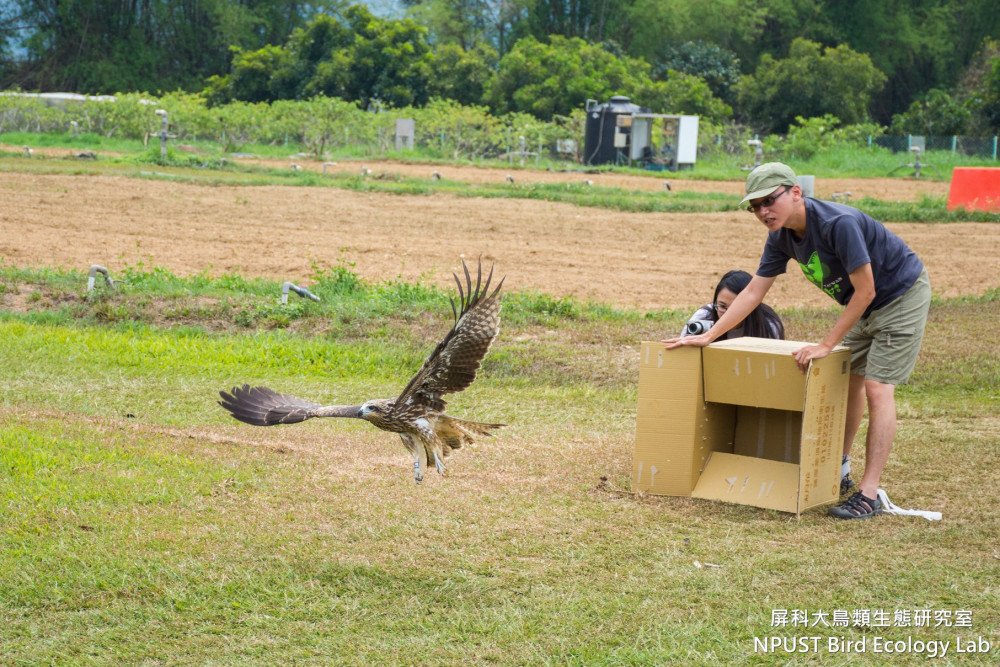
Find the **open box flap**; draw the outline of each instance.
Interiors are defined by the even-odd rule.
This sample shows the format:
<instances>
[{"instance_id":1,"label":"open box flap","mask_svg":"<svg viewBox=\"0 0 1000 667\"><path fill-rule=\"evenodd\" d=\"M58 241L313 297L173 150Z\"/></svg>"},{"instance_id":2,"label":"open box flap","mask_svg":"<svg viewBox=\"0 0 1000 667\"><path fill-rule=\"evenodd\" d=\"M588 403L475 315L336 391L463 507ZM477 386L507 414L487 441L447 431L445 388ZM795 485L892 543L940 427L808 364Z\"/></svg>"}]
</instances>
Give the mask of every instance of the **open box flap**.
<instances>
[{"instance_id":1,"label":"open box flap","mask_svg":"<svg viewBox=\"0 0 1000 667\"><path fill-rule=\"evenodd\" d=\"M712 452L691 495L694 497L748 505L794 513L799 513L799 465L720 452Z\"/></svg>"}]
</instances>

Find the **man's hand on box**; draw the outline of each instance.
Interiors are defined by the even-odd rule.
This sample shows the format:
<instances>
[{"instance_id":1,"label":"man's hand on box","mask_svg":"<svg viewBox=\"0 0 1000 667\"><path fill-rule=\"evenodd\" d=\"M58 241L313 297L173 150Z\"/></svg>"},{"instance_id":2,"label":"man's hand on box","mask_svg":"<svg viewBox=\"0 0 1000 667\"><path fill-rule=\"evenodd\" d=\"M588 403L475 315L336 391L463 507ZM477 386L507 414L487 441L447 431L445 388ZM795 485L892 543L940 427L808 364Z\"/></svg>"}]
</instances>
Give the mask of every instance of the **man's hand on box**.
<instances>
[{"instance_id":1,"label":"man's hand on box","mask_svg":"<svg viewBox=\"0 0 1000 667\"><path fill-rule=\"evenodd\" d=\"M814 359L820 359L829 355L832 350L828 346L822 344L818 345L813 345L804 347L792 353L801 372L806 374L810 362Z\"/></svg>"}]
</instances>

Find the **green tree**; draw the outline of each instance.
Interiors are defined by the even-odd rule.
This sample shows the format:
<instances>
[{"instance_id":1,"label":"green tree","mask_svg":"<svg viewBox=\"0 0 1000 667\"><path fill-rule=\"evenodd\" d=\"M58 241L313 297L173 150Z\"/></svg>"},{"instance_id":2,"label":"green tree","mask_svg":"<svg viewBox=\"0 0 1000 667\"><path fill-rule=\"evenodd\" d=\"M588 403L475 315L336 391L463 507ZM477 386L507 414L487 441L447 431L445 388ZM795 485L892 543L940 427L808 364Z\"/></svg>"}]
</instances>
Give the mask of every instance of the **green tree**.
<instances>
[{"instance_id":1,"label":"green tree","mask_svg":"<svg viewBox=\"0 0 1000 667\"><path fill-rule=\"evenodd\" d=\"M354 5L345 10L342 17L321 14L303 28L295 30L283 47L269 46L249 53L236 49L231 74L210 79L205 93L215 104L229 100L270 101L281 99L307 99L320 95L358 102L364 107L376 101L393 106L423 104L429 99L428 82L432 69L433 55L426 41L426 30L410 19L394 20L376 18L363 5Z\"/></svg>"},{"instance_id":2,"label":"green tree","mask_svg":"<svg viewBox=\"0 0 1000 667\"><path fill-rule=\"evenodd\" d=\"M275 73L287 70L291 65L291 57L288 51L280 47L268 46L256 51L245 51L237 47L233 47L233 72L227 76L213 76L209 78L204 93L209 102L215 105L225 104L235 100L250 102L262 102L282 98L281 92L275 91Z\"/></svg>"},{"instance_id":3,"label":"green tree","mask_svg":"<svg viewBox=\"0 0 1000 667\"><path fill-rule=\"evenodd\" d=\"M427 82L430 75L430 66L433 56L426 40L427 30L411 19L385 20L376 18L363 5L353 5L345 11L346 27L354 34L354 46L344 54L344 64L350 66L350 75L345 97L367 106L371 101L379 100L393 106L420 105L428 100Z\"/></svg>"},{"instance_id":4,"label":"green tree","mask_svg":"<svg viewBox=\"0 0 1000 667\"><path fill-rule=\"evenodd\" d=\"M527 20L531 34L537 37L551 35L560 35L566 37L577 37L591 43L598 43L610 38L617 38L628 29L627 13L623 10L632 3L628 0L617 2L606 0L534 0L529 9Z\"/></svg>"},{"instance_id":5,"label":"green tree","mask_svg":"<svg viewBox=\"0 0 1000 667\"><path fill-rule=\"evenodd\" d=\"M994 133L1000 131L1000 56L993 59L990 71L984 78L984 87L982 97L982 101L977 110Z\"/></svg>"},{"instance_id":6,"label":"green tree","mask_svg":"<svg viewBox=\"0 0 1000 667\"><path fill-rule=\"evenodd\" d=\"M933 89L912 104L904 114L894 114L890 134L906 134L946 136L964 134L971 116L970 111L959 101L942 89Z\"/></svg>"},{"instance_id":7,"label":"green tree","mask_svg":"<svg viewBox=\"0 0 1000 667\"><path fill-rule=\"evenodd\" d=\"M756 65L760 56L771 47L764 47L780 31L776 21L806 25L805 21L787 2L781 11L769 11L767 3L760 0L719 0L697 3L686 0L636 0L627 9L630 27L628 34L622 41L630 55L655 63L663 62L667 52L689 42L710 44L735 55L737 59L748 67ZM691 72L675 63L667 63L668 68Z\"/></svg>"},{"instance_id":8,"label":"green tree","mask_svg":"<svg viewBox=\"0 0 1000 667\"><path fill-rule=\"evenodd\" d=\"M231 45L244 49L259 49L279 31L283 40L291 28L305 24L304 12L335 6L339 1L305 3L294 0L246 0L238 3L227 0L15 0L7 4L3 17L27 32L0 32L1 37L22 39L24 55L20 63L7 63L4 85L14 81L27 88L94 93L143 90L158 91L201 87L207 78L227 71Z\"/></svg>"},{"instance_id":9,"label":"green tree","mask_svg":"<svg viewBox=\"0 0 1000 667\"><path fill-rule=\"evenodd\" d=\"M870 58L845 46L823 48L820 44L802 38L792 42L788 57L778 60L768 55L763 56L754 74L742 78L736 87L739 111L759 132L784 132L798 115L807 118L831 114L847 125L864 122L868 117L868 107L872 97L886 81L886 77L872 63Z\"/></svg>"},{"instance_id":10,"label":"green tree","mask_svg":"<svg viewBox=\"0 0 1000 667\"><path fill-rule=\"evenodd\" d=\"M1000 116L1000 86L993 75L994 69L1000 61L1000 40L987 39L963 72L955 89L955 96L962 100L965 107L971 113L967 130L968 134L979 135L994 134L1000 127L992 118ZM991 111L994 106L998 111Z\"/></svg>"},{"instance_id":11,"label":"green tree","mask_svg":"<svg viewBox=\"0 0 1000 667\"><path fill-rule=\"evenodd\" d=\"M449 43L437 47L430 65L430 75L428 83L428 95L434 97L453 100L464 105L474 105L481 104L485 90L493 74L497 59L497 52L487 44L481 44L469 50L465 50L459 44Z\"/></svg>"},{"instance_id":12,"label":"green tree","mask_svg":"<svg viewBox=\"0 0 1000 667\"><path fill-rule=\"evenodd\" d=\"M306 26L293 32L287 41L285 50L288 54L284 67L273 71L274 84L272 89L273 99L304 99L317 95L332 97L346 97L351 76L350 69L352 63L355 38L347 24L332 16L319 14Z\"/></svg>"},{"instance_id":13,"label":"green tree","mask_svg":"<svg viewBox=\"0 0 1000 667\"><path fill-rule=\"evenodd\" d=\"M409 15L429 29L429 41L436 46L456 44L466 51L472 51L478 48L488 46L501 53L507 52L516 40L528 34L528 17L535 4L534 0L419 0L403 3L410 6Z\"/></svg>"},{"instance_id":14,"label":"green tree","mask_svg":"<svg viewBox=\"0 0 1000 667\"><path fill-rule=\"evenodd\" d=\"M663 79L670 70L700 77L708 86L714 95L728 102L732 100L732 89L740 78L740 61L733 52L714 44L700 40L685 42L679 45L665 44L660 51L660 55L653 67L654 78Z\"/></svg>"},{"instance_id":15,"label":"green tree","mask_svg":"<svg viewBox=\"0 0 1000 667\"><path fill-rule=\"evenodd\" d=\"M583 107L588 99L602 99L615 95L632 95L644 84L648 84L648 65L639 61L623 60L596 46L590 45L579 38L568 38L554 34L547 45L530 36L518 41L509 53L501 58L497 72L487 88L485 99L495 113L523 112L548 120L554 115L568 115L572 109Z\"/></svg>"},{"instance_id":16,"label":"green tree","mask_svg":"<svg viewBox=\"0 0 1000 667\"><path fill-rule=\"evenodd\" d=\"M708 121L719 123L732 117L733 110L728 104L714 96L708 84L702 79L693 75L670 70L662 81L649 81L639 86L634 96L633 101L658 113L684 114L697 115Z\"/></svg>"},{"instance_id":17,"label":"green tree","mask_svg":"<svg viewBox=\"0 0 1000 667\"><path fill-rule=\"evenodd\" d=\"M1000 13L995 0L857 0L853 2L826 2L822 8L832 30L825 42L844 44L869 54L875 66L887 75L887 84L873 96L871 106L874 117L887 124L892 114L902 112L919 96L934 88L949 89L979 48L984 38L1000 36Z\"/></svg>"}]
</instances>

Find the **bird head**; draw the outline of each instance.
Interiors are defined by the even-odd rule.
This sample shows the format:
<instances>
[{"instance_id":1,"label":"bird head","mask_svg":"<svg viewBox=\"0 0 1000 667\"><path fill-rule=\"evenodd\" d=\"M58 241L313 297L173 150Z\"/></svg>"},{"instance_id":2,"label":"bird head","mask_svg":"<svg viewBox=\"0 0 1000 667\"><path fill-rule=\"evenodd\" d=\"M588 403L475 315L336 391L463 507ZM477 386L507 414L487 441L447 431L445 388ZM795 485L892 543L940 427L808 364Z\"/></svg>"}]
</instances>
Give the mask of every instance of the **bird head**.
<instances>
[{"instance_id":1,"label":"bird head","mask_svg":"<svg viewBox=\"0 0 1000 667\"><path fill-rule=\"evenodd\" d=\"M360 406L357 416L370 422L377 425L377 424L386 420L390 407L391 402L385 399L369 400Z\"/></svg>"}]
</instances>

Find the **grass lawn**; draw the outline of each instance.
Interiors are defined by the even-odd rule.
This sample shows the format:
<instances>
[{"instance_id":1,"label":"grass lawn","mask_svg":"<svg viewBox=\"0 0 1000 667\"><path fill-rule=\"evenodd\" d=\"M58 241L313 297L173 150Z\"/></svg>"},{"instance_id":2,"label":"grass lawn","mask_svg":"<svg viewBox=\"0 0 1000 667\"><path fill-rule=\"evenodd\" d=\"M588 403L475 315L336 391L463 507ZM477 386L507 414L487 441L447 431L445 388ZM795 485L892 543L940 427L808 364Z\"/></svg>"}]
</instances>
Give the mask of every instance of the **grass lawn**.
<instances>
[{"instance_id":1,"label":"grass lawn","mask_svg":"<svg viewBox=\"0 0 1000 667\"><path fill-rule=\"evenodd\" d=\"M934 302L924 351L913 382L899 391L900 432L882 484L900 506L940 510L943 521L888 516L866 522L840 522L816 510L797 518L783 513L698 500L634 495L630 488L639 342L679 328L685 313L635 314L592 305L553 304L536 295L510 295L501 334L476 384L448 403L454 415L509 424L494 437L455 455L446 479L430 473L422 486L413 484L410 458L395 436L353 420L330 420L266 429L236 424L215 403L215 391L246 381L326 402L353 402L395 395L449 323L445 296L395 288L346 296L332 309L351 312L350 326L313 328L324 312L298 311L296 321L244 318L233 304L186 314L185 326L166 326L156 302L171 302L185 286L150 280L142 306L110 296L88 300L53 297L66 289L65 275L7 270L2 280L6 290L42 290L25 311L0 313L0 516L0 664L764 664L881 664L914 660L913 642L950 642L943 664L993 664L1000 655L1000 525L992 496L1000 484L1000 366L994 348L1000 301L992 297ZM831 311L783 312L792 338L809 339L830 324ZM251 299L256 286L229 275L224 285L186 285ZM442 316L429 323L385 310L407 299ZM912 642L901 655L875 652L879 640ZM864 641L864 652L830 651L831 641ZM968 652L980 636L992 645L989 653ZM770 637L786 642L768 653L760 647Z\"/></svg>"},{"instance_id":2,"label":"grass lawn","mask_svg":"<svg viewBox=\"0 0 1000 667\"><path fill-rule=\"evenodd\" d=\"M329 404L395 396L451 323L447 295L426 285L367 285L345 267L318 269L313 289L324 300L276 305L277 284L236 275L179 277L143 265L126 268L128 290L82 293L85 274L0 263L0 295L11 295L0 321L0 665L73 664L346 664L351 665L564 664L577 665L910 664L927 655L947 664L995 664L1000 658L1000 526L994 498L1000 483L1000 361L996 352L1000 294L934 301L921 358L911 383L898 389L899 432L882 484L898 506L942 511L942 522L888 515L868 522L838 522L816 509L800 517L738 505L631 493L639 342L678 332L688 313L625 311L532 293L507 294L500 335L473 387L449 400L449 414L509 426L451 459L447 478L430 472L421 486L413 483L412 460L396 437L357 420L324 420L267 429L237 424L215 403L218 391L246 381ZM186 164L154 165L141 158L93 162L32 159L30 169L247 184L316 185L321 175ZM722 194L665 198L596 188L540 187L472 190L465 194L546 199L620 210L708 211L731 205ZM937 200L910 204L865 202L884 219L944 222L960 219ZM836 310L783 311L789 339L816 340L831 326ZM457 184L327 179L328 186L407 194L459 190ZM30 168L12 156L0 156L0 171ZM855 478L864 466L858 443Z\"/></svg>"}]
</instances>

